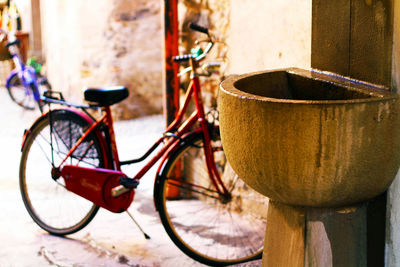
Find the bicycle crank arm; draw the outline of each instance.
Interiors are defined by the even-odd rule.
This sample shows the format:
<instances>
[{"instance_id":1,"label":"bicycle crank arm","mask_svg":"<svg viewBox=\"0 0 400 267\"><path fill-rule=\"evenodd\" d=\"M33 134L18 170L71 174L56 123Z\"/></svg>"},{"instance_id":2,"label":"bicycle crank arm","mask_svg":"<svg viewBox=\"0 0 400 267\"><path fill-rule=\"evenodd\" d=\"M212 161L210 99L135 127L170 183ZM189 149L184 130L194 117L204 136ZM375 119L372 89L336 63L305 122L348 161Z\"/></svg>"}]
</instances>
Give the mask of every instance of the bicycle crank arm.
<instances>
[{"instance_id":1,"label":"bicycle crank arm","mask_svg":"<svg viewBox=\"0 0 400 267\"><path fill-rule=\"evenodd\" d=\"M112 197L116 198L131 190L132 190L132 189L124 187L125 186L119 185L121 186L118 186L112 189L111 192Z\"/></svg>"},{"instance_id":2,"label":"bicycle crank arm","mask_svg":"<svg viewBox=\"0 0 400 267\"><path fill-rule=\"evenodd\" d=\"M120 186L118 186L112 189L111 191L111 195L116 198L130 190L137 188L137 187L139 183L137 180L130 178L129 178L125 176L120 176L119 179Z\"/></svg>"}]
</instances>

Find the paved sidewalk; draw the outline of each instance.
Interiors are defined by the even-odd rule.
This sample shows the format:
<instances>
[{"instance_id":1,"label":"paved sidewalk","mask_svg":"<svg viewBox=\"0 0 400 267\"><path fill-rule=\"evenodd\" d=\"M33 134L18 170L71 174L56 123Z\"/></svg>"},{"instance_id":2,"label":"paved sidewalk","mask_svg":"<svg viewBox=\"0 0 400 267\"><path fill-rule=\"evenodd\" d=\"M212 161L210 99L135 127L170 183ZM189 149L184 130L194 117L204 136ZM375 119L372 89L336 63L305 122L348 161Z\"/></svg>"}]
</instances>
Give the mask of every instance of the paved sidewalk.
<instances>
[{"instance_id":1,"label":"paved sidewalk","mask_svg":"<svg viewBox=\"0 0 400 267\"><path fill-rule=\"evenodd\" d=\"M66 238L54 237L41 230L30 218L24 207L19 193L18 180L18 173L21 141L23 132L39 115L39 111L26 111L12 102L4 89L0 88L0 136L0 143L3 153L0 153L1 170L0 179L0 267L51 266L169 266L203 266L187 257L172 243L159 222L158 215L155 211L152 198L152 190L156 166L142 179L140 185L135 194L135 199L129 210L145 231L151 236L151 240L146 240L126 213L114 214L102 209L88 226L79 232ZM161 115L157 115L135 120L117 122L115 131L121 160L134 158L139 156L157 139L164 128L164 121ZM129 175L141 166L132 166L122 170ZM257 262L241 266L259 266L261 261Z\"/></svg>"}]
</instances>

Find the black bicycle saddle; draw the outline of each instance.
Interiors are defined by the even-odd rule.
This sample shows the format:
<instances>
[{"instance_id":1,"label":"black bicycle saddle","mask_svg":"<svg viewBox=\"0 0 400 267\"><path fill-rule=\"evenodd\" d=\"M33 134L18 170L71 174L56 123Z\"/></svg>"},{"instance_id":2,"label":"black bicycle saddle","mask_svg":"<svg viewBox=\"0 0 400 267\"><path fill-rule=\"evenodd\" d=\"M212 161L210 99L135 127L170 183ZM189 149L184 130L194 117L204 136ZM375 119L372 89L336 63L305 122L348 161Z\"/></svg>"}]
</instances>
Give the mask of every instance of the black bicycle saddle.
<instances>
[{"instance_id":1,"label":"black bicycle saddle","mask_svg":"<svg viewBox=\"0 0 400 267\"><path fill-rule=\"evenodd\" d=\"M88 88L84 90L84 96L85 100L89 102L96 103L96 105L103 107L104 106L109 106L114 104L120 102L125 99L129 96L129 92L127 88L122 86L118 86L120 87L98 88Z\"/></svg>"}]
</instances>

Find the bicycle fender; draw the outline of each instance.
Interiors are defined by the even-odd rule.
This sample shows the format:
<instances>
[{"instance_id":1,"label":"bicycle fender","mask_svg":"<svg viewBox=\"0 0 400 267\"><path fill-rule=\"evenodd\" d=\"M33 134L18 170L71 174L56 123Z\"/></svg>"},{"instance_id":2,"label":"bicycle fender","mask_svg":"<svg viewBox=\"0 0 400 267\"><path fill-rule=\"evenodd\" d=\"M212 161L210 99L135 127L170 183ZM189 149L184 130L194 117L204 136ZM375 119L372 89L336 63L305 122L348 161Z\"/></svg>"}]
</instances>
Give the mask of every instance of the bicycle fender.
<instances>
[{"instance_id":1,"label":"bicycle fender","mask_svg":"<svg viewBox=\"0 0 400 267\"><path fill-rule=\"evenodd\" d=\"M202 131L201 128L197 128L197 129L191 132L184 135L179 139L175 141L175 142L165 153L161 159L161 161L157 170L156 173L154 184L153 197L154 207L155 205L156 210L158 210L157 206L156 206L154 201L155 197L157 194L159 189L158 185L160 180L161 174L167 163L170 155L182 146L185 145L188 140L192 140L195 136L200 135L202 135Z\"/></svg>"},{"instance_id":2,"label":"bicycle fender","mask_svg":"<svg viewBox=\"0 0 400 267\"><path fill-rule=\"evenodd\" d=\"M198 135L202 135L202 129L199 127L193 131L186 134L185 134L167 150L162 158L159 166L156 172L156 176L157 176L161 173L163 166L164 168L165 163L169 157L170 154L172 153L181 146L185 144L184 142L187 140L191 140L193 138ZM219 132L219 126L215 125L212 125L213 128L218 132Z\"/></svg>"},{"instance_id":3,"label":"bicycle fender","mask_svg":"<svg viewBox=\"0 0 400 267\"><path fill-rule=\"evenodd\" d=\"M31 134L32 130L40 123L44 120L47 120L50 114L53 114L63 112L69 112L74 113L82 118L90 124L94 123L93 122L93 119L82 111L70 108L65 108L61 109L58 109L52 110L43 114L34 122L30 128L25 130L24 133L21 147L21 151L23 150L26 144L26 141ZM96 136L100 143L101 149L106 156L105 161L105 168L109 169L113 169L113 165L110 160L109 153L106 141L104 135L100 132L102 131L95 130L94 133Z\"/></svg>"},{"instance_id":4,"label":"bicycle fender","mask_svg":"<svg viewBox=\"0 0 400 267\"><path fill-rule=\"evenodd\" d=\"M24 132L22 140L21 148L21 152L22 152L26 144L26 140L30 137L32 130L41 122L46 119L47 119L47 113L44 113L46 114L42 114L38 119L36 119L29 129L25 129Z\"/></svg>"},{"instance_id":5,"label":"bicycle fender","mask_svg":"<svg viewBox=\"0 0 400 267\"><path fill-rule=\"evenodd\" d=\"M194 136L203 134L202 133L202 130L199 128L195 130L182 136L181 138L176 140L176 141L164 154L162 158L159 166L156 172L157 175L162 172L162 170L167 160L171 154L172 153L177 150L180 146L184 145L187 140L190 140L195 137Z\"/></svg>"}]
</instances>

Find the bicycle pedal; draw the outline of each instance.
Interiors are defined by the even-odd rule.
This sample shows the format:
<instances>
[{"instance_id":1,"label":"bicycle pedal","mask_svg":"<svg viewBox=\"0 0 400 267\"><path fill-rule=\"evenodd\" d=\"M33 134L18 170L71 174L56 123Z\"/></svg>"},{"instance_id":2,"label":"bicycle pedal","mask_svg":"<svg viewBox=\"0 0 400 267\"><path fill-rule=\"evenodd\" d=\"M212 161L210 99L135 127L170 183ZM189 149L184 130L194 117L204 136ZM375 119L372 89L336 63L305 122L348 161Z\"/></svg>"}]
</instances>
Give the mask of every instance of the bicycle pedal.
<instances>
[{"instance_id":1,"label":"bicycle pedal","mask_svg":"<svg viewBox=\"0 0 400 267\"><path fill-rule=\"evenodd\" d=\"M137 180L130 178L122 176L119 179L119 183L126 188L130 189L134 189L137 188L137 187L139 183Z\"/></svg>"}]
</instances>

